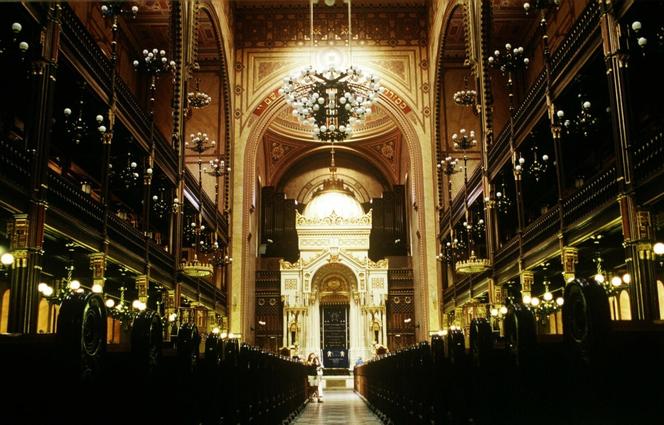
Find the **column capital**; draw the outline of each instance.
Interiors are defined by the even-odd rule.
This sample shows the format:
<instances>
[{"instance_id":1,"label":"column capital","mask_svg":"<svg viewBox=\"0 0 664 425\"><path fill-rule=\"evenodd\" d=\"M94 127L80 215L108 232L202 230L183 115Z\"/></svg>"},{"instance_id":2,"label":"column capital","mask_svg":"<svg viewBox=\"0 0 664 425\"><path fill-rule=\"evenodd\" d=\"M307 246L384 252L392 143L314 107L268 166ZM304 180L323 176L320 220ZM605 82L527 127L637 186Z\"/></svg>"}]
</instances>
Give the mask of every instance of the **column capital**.
<instances>
[{"instance_id":1,"label":"column capital","mask_svg":"<svg viewBox=\"0 0 664 425\"><path fill-rule=\"evenodd\" d=\"M520 273L521 289L522 296L531 295L532 286L534 282L534 272L530 270L525 270Z\"/></svg>"},{"instance_id":2,"label":"column capital","mask_svg":"<svg viewBox=\"0 0 664 425\"><path fill-rule=\"evenodd\" d=\"M149 279L147 275L143 274L144 275L139 275L135 277L136 286L138 293L138 298L142 303L147 303L149 282Z\"/></svg>"}]
</instances>

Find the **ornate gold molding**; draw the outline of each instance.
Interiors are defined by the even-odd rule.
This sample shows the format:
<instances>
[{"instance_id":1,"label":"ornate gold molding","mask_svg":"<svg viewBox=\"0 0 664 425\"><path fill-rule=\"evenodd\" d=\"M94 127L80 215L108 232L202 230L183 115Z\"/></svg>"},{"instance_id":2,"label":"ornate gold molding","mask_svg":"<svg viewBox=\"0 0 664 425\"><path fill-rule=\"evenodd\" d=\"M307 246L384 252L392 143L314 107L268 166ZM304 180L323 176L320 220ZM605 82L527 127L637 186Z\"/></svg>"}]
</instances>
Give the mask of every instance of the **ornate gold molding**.
<instances>
[{"instance_id":1,"label":"ornate gold molding","mask_svg":"<svg viewBox=\"0 0 664 425\"><path fill-rule=\"evenodd\" d=\"M309 218L300 214L297 210L296 212L296 226L340 226L344 225L355 226L371 226L372 220L372 209L364 215L360 217L345 218L338 215L333 211L329 216L320 218Z\"/></svg>"}]
</instances>

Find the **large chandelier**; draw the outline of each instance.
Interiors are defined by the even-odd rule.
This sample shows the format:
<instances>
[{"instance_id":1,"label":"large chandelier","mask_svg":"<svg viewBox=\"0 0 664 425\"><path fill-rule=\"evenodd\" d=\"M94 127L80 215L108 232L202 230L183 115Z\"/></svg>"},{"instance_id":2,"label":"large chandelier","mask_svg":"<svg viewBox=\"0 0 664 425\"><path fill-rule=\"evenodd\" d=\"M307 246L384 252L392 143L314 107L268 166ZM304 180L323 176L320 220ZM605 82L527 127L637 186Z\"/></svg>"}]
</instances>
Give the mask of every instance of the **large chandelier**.
<instances>
[{"instance_id":1,"label":"large chandelier","mask_svg":"<svg viewBox=\"0 0 664 425\"><path fill-rule=\"evenodd\" d=\"M337 69L333 64L323 70L317 70L311 65L283 79L283 84L278 93L284 95L287 103L292 109L293 116L298 118L300 124L312 128L314 139L326 142L340 142L351 136L354 126L363 123L367 116L371 114L373 105L384 89L380 84L380 78L351 64L347 69ZM348 51L349 59L352 63L351 44L352 37L351 24L351 0L348 0ZM313 30L313 0L310 2L310 37L312 52L314 43Z\"/></svg>"}]
</instances>

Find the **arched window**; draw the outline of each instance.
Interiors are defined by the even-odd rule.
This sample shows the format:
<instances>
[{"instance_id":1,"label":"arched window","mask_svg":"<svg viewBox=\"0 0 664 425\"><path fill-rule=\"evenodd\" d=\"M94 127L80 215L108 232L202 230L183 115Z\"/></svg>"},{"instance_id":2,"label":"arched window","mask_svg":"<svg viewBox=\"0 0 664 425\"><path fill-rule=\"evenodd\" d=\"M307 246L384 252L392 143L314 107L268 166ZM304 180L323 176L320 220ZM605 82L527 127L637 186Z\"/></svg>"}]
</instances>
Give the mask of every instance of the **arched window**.
<instances>
[{"instance_id":1,"label":"arched window","mask_svg":"<svg viewBox=\"0 0 664 425\"><path fill-rule=\"evenodd\" d=\"M42 298L39 303L38 311L37 330L38 333L51 333L51 309L50 305L46 299Z\"/></svg>"},{"instance_id":2,"label":"arched window","mask_svg":"<svg viewBox=\"0 0 664 425\"><path fill-rule=\"evenodd\" d=\"M620 312L620 320L631 320L632 318L631 314L630 299L629 294L627 290L623 290L620 294L619 302Z\"/></svg>"},{"instance_id":3,"label":"arched window","mask_svg":"<svg viewBox=\"0 0 664 425\"><path fill-rule=\"evenodd\" d=\"M657 280L657 292L658 296L659 312L660 319L664 319L664 284L661 280Z\"/></svg>"},{"instance_id":4,"label":"arched window","mask_svg":"<svg viewBox=\"0 0 664 425\"><path fill-rule=\"evenodd\" d=\"M0 303L0 332L7 332L8 328L9 303L10 295L10 290L6 289L3 294Z\"/></svg>"}]
</instances>

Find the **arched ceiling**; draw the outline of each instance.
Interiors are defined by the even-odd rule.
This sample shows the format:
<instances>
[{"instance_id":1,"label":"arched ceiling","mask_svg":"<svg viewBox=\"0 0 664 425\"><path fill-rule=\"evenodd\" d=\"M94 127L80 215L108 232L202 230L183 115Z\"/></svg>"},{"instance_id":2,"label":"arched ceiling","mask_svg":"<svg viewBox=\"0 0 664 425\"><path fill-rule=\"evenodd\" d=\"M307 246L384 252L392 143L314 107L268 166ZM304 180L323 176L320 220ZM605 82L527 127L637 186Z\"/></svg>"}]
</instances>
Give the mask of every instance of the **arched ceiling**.
<instances>
[{"instance_id":1,"label":"arched ceiling","mask_svg":"<svg viewBox=\"0 0 664 425\"><path fill-rule=\"evenodd\" d=\"M404 172L403 167L406 158L403 158L403 138L400 132L390 120L392 128L380 135L362 140L346 142L337 144L337 152L341 152L342 158L349 151L363 162L352 162L359 172L374 171L377 178L381 179L386 187L399 183ZM315 141L310 137L306 139L295 139L283 134L277 133L270 126L263 137L264 165L266 184L275 186L281 185L285 175L290 175L290 171L295 168L301 167L302 162L308 162L311 156L322 150L328 155L324 167L329 166L329 145Z\"/></svg>"},{"instance_id":2,"label":"arched ceiling","mask_svg":"<svg viewBox=\"0 0 664 425\"><path fill-rule=\"evenodd\" d=\"M381 197L383 192L391 187L391 183L385 175L368 159L350 147L336 146L335 151L335 164L337 168L337 177L344 181L344 186L351 191L359 202L367 202L372 198ZM315 149L310 149L289 168L274 185L280 191L286 194L287 198L296 199L301 203L308 203L315 191L322 185L324 180L330 178L330 147L321 146Z\"/></svg>"}]
</instances>

